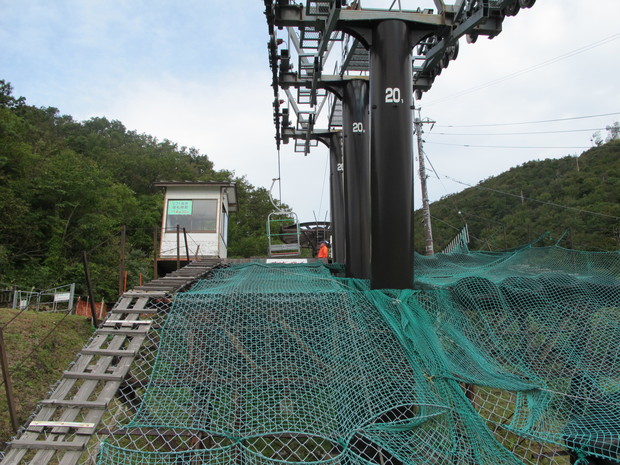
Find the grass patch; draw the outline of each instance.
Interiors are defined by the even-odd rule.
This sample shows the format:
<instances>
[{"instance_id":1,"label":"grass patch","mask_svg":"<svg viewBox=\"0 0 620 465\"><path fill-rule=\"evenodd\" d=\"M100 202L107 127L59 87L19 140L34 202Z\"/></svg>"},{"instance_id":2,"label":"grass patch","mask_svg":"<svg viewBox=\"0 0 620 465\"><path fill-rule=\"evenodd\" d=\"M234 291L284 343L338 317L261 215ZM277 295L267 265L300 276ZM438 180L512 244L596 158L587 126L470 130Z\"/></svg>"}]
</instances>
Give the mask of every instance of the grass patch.
<instances>
[{"instance_id":1,"label":"grass patch","mask_svg":"<svg viewBox=\"0 0 620 465\"><path fill-rule=\"evenodd\" d=\"M4 336L19 425L23 424L34 410L38 401L44 398L52 385L60 378L62 373L75 358L76 354L90 337L93 331L89 319L82 316L69 315L61 322L64 314L26 311L15 318L4 330ZM5 388L3 384L0 388L0 443L4 443L11 438L13 434L7 403ZM4 325L18 314L19 310L9 309L0 309L0 325ZM42 342L45 337L57 325L56 329ZM33 351L41 343L40 347Z\"/></svg>"}]
</instances>

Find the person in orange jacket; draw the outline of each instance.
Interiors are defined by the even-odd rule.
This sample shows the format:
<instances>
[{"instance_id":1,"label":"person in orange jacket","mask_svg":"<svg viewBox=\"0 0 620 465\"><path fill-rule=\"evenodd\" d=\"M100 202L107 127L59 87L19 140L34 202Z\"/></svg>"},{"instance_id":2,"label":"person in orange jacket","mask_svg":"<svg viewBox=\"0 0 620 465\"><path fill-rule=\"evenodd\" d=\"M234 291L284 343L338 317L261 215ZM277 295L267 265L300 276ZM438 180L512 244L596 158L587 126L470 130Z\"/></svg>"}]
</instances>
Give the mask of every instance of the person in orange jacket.
<instances>
[{"instance_id":1,"label":"person in orange jacket","mask_svg":"<svg viewBox=\"0 0 620 465\"><path fill-rule=\"evenodd\" d=\"M324 241L321 241L320 244L319 250L317 256L317 258L328 258L329 254L328 246L328 242Z\"/></svg>"}]
</instances>

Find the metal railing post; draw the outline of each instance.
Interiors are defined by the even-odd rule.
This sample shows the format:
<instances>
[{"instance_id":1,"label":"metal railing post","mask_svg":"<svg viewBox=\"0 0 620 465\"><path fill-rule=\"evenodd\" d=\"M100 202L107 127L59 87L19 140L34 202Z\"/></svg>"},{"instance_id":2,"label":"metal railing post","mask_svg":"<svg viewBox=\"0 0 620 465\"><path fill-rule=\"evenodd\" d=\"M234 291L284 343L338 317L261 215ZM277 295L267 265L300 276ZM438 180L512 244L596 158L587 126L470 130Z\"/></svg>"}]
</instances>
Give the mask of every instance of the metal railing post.
<instances>
[{"instance_id":1,"label":"metal railing post","mask_svg":"<svg viewBox=\"0 0 620 465\"><path fill-rule=\"evenodd\" d=\"M0 360L8 406L13 432L17 432L19 427L17 419L15 404L9 370L8 361L3 335L3 329L0 327Z\"/></svg>"}]
</instances>

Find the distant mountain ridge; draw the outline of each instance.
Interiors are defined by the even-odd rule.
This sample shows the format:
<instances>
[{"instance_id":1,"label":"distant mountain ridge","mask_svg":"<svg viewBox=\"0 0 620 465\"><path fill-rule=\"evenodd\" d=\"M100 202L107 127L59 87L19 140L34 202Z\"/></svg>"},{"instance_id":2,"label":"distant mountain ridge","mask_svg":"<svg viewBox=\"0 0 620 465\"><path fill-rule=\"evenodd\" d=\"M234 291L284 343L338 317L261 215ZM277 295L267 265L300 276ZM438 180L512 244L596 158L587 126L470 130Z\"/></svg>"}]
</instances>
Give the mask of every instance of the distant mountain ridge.
<instances>
[{"instance_id":1,"label":"distant mountain ridge","mask_svg":"<svg viewBox=\"0 0 620 465\"><path fill-rule=\"evenodd\" d=\"M605 144L588 150L577 157L569 156L559 159L549 159L528 162L482 182L459 193L446 196L430 205L435 252L441 251L464 225L468 225L471 241L469 245L471 250L501 250L525 244L546 232L550 233L543 243L548 244L559 242L560 246L582 250L601 251L620 250L620 140L613 140ZM424 235L421 209L414 212L414 247L419 254L424 252Z\"/></svg>"}]
</instances>

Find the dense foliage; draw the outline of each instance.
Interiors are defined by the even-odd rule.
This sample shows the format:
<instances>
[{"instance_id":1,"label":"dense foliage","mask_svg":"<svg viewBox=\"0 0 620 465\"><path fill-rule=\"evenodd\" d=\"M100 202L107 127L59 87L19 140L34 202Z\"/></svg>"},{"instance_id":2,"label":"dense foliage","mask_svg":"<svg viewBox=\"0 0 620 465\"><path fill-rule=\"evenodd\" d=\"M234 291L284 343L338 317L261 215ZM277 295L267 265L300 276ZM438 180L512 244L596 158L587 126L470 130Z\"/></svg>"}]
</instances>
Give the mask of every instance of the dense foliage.
<instances>
[{"instance_id":1,"label":"dense foliage","mask_svg":"<svg viewBox=\"0 0 620 465\"><path fill-rule=\"evenodd\" d=\"M78 292L84 293L82 252L87 250L97 298L115 302L117 294L120 230L124 224L128 232L127 266L130 287L136 285L140 273L148 280L152 272L153 228L161 225L162 191L152 186L155 181L233 181L237 183L239 212L232 215L229 227L229 255L235 257L263 256L266 251L265 220L272 207L267 189L253 187L246 179L226 170L215 170L207 156L195 150L126 129L121 122L98 117L81 123L51 107L38 108L27 104L23 97L13 97L11 85L0 79L0 285L12 284L42 288L70 282L78 282ZM554 242L570 227L561 245L588 250L618 250L620 242L620 141L614 140L584 152L581 156L530 162L432 204L433 228L436 250L441 250L465 223L469 225L472 249L504 249L524 244L549 230ZM420 211L414 214L416 251L423 251L423 232Z\"/></svg>"},{"instance_id":2,"label":"dense foliage","mask_svg":"<svg viewBox=\"0 0 620 465\"><path fill-rule=\"evenodd\" d=\"M83 283L82 253L87 250L97 299L116 301L118 275L120 228L125 225L128 232L127 266L130 286L136 285L140 272L147 280L152 272L153 228L161 224L163 193L152 185L157 181L236 181L240 212L232 215L229 228L229 255L242 257L264 255L266 251L265 220L272 207L267 189L253 187L246 179L226 170L215 170L207 156L192 148L180 147L168 140L160 141L151 136L128 130L119 122L99 117L80 123L51 107L39 108L28 105L23 97L14 98L10 84L0 81L0 283L42 288L70 282Z\"/></svg>"},{"instance_id":3,"label":"dense foliage","mask_svg":"<svg viewBox=\"0 0 620 465\"><path fill-rule=\"evenodd\" d=\"M607 143L591 149L578 156L568 156L561 159L550 159L529 162L480 183L457 194L447 196L430 205L435 247L440 252L466 223L469 228L471 241L469 249L494 250L510 248L525 244L548 232L547 244L559 241L560 246L582 250L605 251L620 249L620 140L612 140ZM415 227L414 240L416 251L423 253L424 243L421 210L414 213Z\"/></svg>"}]
</instances>

